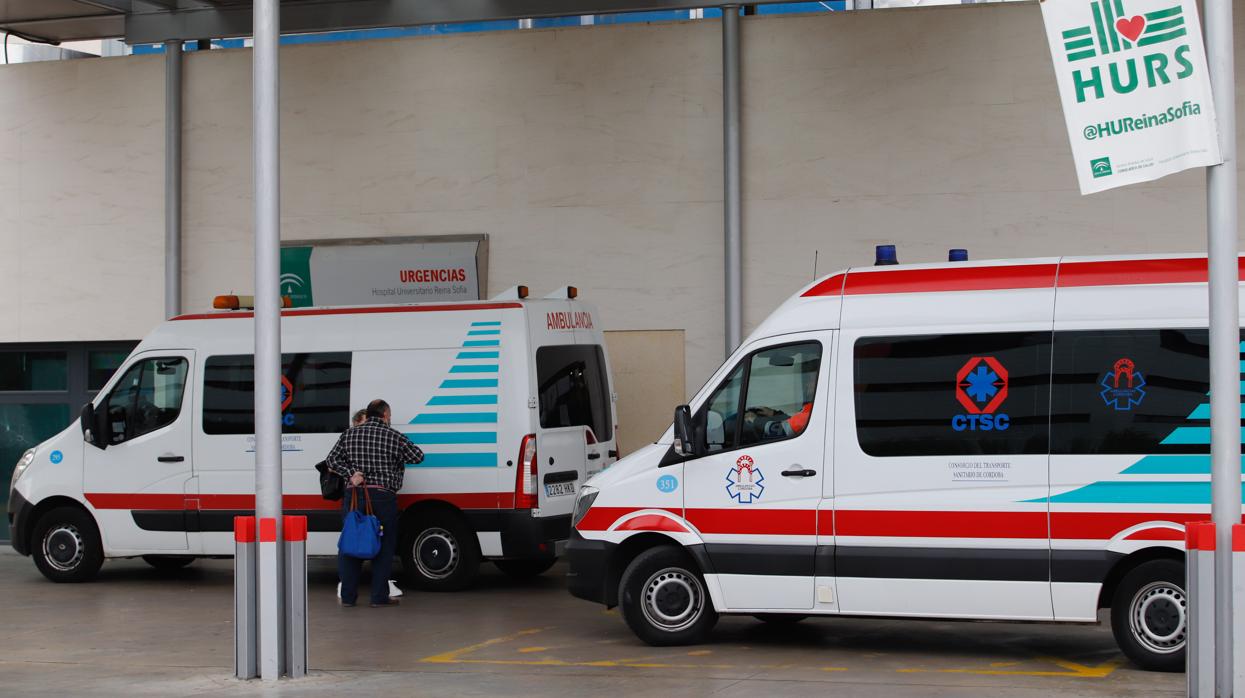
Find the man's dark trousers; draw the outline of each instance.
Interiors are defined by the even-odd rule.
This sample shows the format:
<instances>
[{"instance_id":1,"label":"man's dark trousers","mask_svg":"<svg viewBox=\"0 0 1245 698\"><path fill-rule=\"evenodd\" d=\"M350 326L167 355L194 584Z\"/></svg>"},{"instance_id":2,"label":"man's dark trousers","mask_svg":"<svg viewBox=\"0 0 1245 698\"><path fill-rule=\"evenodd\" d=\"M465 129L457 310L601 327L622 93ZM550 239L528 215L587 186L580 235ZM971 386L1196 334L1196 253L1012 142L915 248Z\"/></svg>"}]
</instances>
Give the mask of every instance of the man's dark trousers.
<instances>
[{"instance_id":1,"label":"man's dark trousers","mask_svg":"<svg viewBox=\"0 0 1245 698\"><path fill-rule=\"evenodd\" d=\"M398 512L396 495L388 490L370 487L367 492L370 497L373 513L379 520L383 528L380 552L372 562L371 603L386 603L389 598L389 580L398 541ZM338 569L341 582L341 599L343 603L352 604L357 602L358 586L363 560L338 553ZM344 518L351 509L351 492L349 488L343 498L342 513ZM362 487L357 489L357 508L361 511L366 511L366 501Z\"/></svg>"}]
</instances>

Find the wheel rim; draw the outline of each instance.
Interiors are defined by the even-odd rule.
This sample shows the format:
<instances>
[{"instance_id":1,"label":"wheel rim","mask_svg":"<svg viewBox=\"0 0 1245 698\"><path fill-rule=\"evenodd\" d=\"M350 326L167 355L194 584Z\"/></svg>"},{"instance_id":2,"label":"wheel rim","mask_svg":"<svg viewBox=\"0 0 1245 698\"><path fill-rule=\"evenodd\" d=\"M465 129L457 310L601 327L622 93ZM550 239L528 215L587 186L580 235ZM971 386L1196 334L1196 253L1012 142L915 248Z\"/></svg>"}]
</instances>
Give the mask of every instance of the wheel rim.
<instances>
[{"instance_id":1,"label":"wheel rim","mask_svg":"<svg viewBox=\"0 0 1245 698\"><path fill-rule=\"evenodd\" d=\"M1182 588L1170 582L1161 581L1151 583L1143 587L1134 595L1130 608L1130 627L1133 637L1149 651L1160 654L1171 654L1183 648L1186 642L1187 622L1187 599Z\"/></svg>"},{"instance_id":2,"label":"wheel rim","mask_svg":"<svg viewBox=\"0 0 1245 698\"><path fill-rule=\"evenodd\" d=\"M59 571L67 572L75 569L81 561L84 555L84 545L81 535L76 527L70 524L61 524L50 528L43 538L42 550L44 558L51 567Z\"/></svg>"},{"instance_id":3,"label":"wheel rim","mask_svg":"<svg viewBox=\"0 0 1245 698\"><path fill-rule=\"evenodd\" d=\"M643 588L642 609L647 622L667 632L675 632L688 628L700 618L703 612L705 595L703 588L698 578L684 569L671 567L661 570L650 576Z\"/></svg>"},{"instance_id":4,"label":"wheel rim","mask_svg":"<svg viewBox=\"0 0 1245 698\"><path fill-rule=\"evenodd\" d=\"M430 579L443 579L453 574L457 567L460 557L460 549L454 536L443 528L430 528L423 530L413 545L413 556L420 574Z\"/></svg>"}]
</instances>

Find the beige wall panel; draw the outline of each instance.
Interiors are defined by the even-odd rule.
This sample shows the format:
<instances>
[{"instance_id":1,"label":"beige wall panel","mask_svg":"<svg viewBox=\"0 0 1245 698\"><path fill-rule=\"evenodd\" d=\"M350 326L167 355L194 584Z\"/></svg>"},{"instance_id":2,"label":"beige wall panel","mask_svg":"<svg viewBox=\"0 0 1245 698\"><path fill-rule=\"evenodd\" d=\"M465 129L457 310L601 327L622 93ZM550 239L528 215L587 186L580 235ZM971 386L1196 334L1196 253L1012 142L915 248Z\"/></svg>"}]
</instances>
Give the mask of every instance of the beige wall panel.
<instances>
[{"instance_id":1,"label":"beige wall panel","mask_svg":"<svg viewBox=\"0 0 1245 698\"><path fill-rule=\"evenodd\" d=\"M492 291L525 282L538 294L569 282L597 307L607 330L678 330L684 332L682 402L717 367L723 356L721 65L720 24L713 20L499 32L282 47L282 233L286 239L488 233ZM744 325L749 329L812 276L815 250L819 273L871 261L873 244L896 242L902 262L942 260L948 247L966 246L973 258L1204 250L1204 175L1197 171L1090 197L1079 196L1037 4L1010 4L752 18L743 20ZM0 342L140 337L161 319L163 246L163 62L160 55L0 66ZM184 296L187 309L206 309L215 293L252 291L251 51L215 50L185 55Z\"/></svg>"},{"instance_id":2,"label":"beige wall panel","mask_svg":"<svg viewBox=\"0 0 1245 698\"><path fill-rule=\"evenodd\" d=\"M629 331L606 331L605 336L618 401L616 405L619 423L618 440L620 455L624 456L643 446L654 442L671 423L674 406L686 403L684 354L685 334L682 330L633 330Z\"/></svg>"}]
</instances>

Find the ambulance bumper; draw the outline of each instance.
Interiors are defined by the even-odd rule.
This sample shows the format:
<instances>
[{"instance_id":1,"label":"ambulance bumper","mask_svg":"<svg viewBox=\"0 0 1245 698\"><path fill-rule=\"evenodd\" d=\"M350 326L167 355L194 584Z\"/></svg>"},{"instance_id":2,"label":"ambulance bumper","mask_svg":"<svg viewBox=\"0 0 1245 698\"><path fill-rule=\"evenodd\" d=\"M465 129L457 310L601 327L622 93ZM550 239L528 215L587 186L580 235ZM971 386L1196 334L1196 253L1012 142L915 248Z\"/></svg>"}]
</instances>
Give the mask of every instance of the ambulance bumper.
<instances>
[{"instance_id":1,"label":"ambulance bumper","mask_svg":"<svg viewBox=\"0 0 1245 698\"><path fill-rule=\"evenodd\" d=\"M30 555L29 540L30 514L33 508L16 490L11 490L9 498L8 509L9 536L12 548L21 555Z\"/></svg>"},{"instance_id":2,"label":"ambulance bumper","mask_svg":"<svg viewBox=\"0 0 1245 698\"><path fill-rule=\"evenodd\" d=\"M613 557L612 552L617 545L603 541L585 539L572 527L566 557L569 565L568 574L568 590L575 597L613 607L616 603L616 590L607 590L606 585L608 561Z\"/></svg>"},{"instance_id":3,"label":"ambulance bumper","mask_svg":"<svg viewBox=\"0 0 1245 698\"><path fill-rule=\"evenodd\" d=\"M475 511L465 511L475 530L482 532L499 531L502 550L501 558L509 559L557 557L565 547L570 527L570 515L535 517L527 510ZM486 557L498 557L493 555L486 553Z\"/></svg>"}]
</instances>

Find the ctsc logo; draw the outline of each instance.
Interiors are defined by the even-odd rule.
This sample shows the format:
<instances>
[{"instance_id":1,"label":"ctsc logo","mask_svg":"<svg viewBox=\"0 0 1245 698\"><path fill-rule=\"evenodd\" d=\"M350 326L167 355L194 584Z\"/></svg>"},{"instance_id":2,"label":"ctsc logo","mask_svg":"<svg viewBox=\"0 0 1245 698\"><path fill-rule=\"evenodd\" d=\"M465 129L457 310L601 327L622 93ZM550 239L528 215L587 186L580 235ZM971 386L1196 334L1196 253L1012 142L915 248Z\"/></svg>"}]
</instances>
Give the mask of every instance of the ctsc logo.
<instances>
[{"instance_id":1,"label":"ctsc logo","mask_svg":"<svg viewBox=\"0 0 1245 698\"><path fill-rule=\"evenodd\" d=\"M957 373L955 395L958 402L967 410L967 414L955 415L950 422L955 431L1003 431L1010 427L1010 415L996 412L1008 396L1008 371L995 357L971 357Z\"/></svg>"},{"instance_id":2,"label":"ctsc logo","mask_svg":"<svg viewBox=\"0 0 1245 698\"><path fill-rule=\"evenodd\" d=\"M1090 99L1103 99L1108 89L1117 94L1133 93L1143 81L1147 87L1152 88L1190 77L1195 70L1189 57L1190 47L1186 42L1176 41L1187 35L1182 5L1164 7L1140 14L1130 15L1125 12L1125 0L1095 0L1089 4L1092 14L1092 24L1061 31L1068 62L1075 66L1080 62L1098 58L1110 58L1095 64L1086 64L1073 70L1072 77L1078 104ZM1144 3L1139 0L1129 0L1130 7Z\"/></svg>"}]
</instances>

